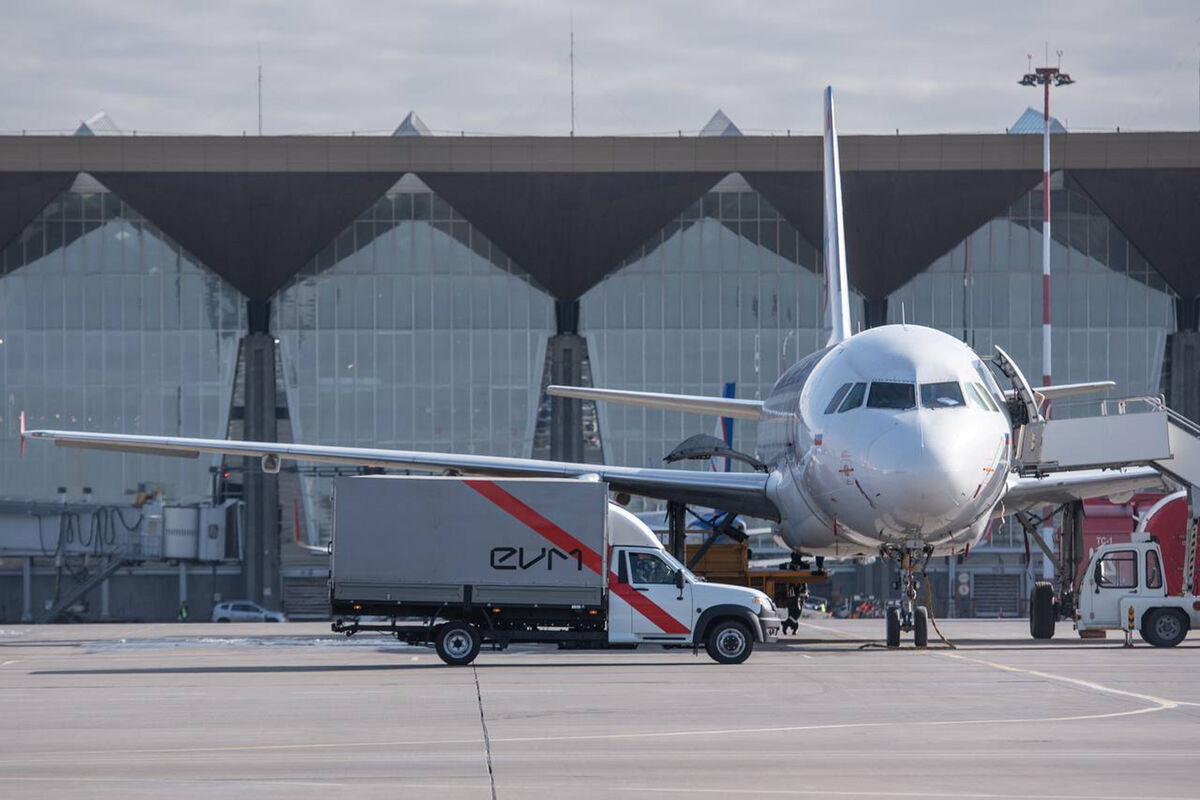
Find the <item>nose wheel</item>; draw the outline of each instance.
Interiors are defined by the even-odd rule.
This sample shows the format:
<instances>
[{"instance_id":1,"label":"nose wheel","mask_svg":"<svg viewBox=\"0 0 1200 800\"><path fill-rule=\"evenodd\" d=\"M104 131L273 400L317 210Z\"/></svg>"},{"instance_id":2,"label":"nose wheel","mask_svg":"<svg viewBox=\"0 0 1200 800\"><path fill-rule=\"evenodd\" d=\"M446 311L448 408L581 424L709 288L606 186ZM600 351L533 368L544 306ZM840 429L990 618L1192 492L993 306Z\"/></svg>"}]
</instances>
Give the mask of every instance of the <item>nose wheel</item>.
<instances>
[{"instance_id":1,"label":"nose wheel","mask_svg":"<svg viewBox=\"0 0 1200 800\"><path fill-rule=\"evenodd\" d=\"M901 577L898 583L902 593L899 605L888 608L886 615L886 646L890 648L899 648L902 633L912 633L915 647L924 649L928 643L928 612L926 608L916 604L918 589L920 585L920 575L932 552L932 548L927 546L920 551L906 549L902 550L890 547L884 548L883 555L897 560L901 569Z\"/></svg>"}]
</instances>

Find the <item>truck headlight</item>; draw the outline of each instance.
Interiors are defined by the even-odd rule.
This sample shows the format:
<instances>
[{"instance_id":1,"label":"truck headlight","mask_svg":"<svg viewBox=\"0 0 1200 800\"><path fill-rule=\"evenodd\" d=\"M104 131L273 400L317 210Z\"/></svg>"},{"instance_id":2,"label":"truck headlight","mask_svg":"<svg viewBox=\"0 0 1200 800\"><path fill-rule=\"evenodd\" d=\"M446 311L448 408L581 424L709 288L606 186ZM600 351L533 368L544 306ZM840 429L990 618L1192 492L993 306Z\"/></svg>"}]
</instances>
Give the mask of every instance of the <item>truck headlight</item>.
<instances>
[{"instance_id":1,"label":"truck headlight","mask_svg":"<svg viewBox=\"0 0 1200 800\"><path fill-rule=\"evenodd\" d=\"M771 600L765 596L755 596L754 601L756 605L765 610L769 611L773 611L775 607Z\"/></svg>"}]
</instances>

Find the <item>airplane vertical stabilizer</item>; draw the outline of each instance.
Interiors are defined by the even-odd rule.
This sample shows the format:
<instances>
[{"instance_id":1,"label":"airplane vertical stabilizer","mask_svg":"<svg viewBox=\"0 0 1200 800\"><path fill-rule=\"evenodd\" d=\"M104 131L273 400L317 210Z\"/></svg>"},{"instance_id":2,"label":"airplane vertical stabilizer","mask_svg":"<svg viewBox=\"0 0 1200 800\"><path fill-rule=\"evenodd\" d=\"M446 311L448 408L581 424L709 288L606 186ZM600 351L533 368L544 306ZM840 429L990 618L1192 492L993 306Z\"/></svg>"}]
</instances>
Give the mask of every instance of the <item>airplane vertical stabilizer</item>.
<instances>
[{"instance_id":1,"label":"airplane vertical stabilizer","mask_svg":"<svg viewBox=\"0 0 1200 800\"><path fill-rule=\"evenodd\" d=\"M845 244L840 173L840 161L834 113L833 88L828 86L825 91L824 122L824 242L826 293L826 325L829 331L828 345L834 345L851 337L851 329L849 306L849 287L845 257Z\"/></svg>"}]
</instances>

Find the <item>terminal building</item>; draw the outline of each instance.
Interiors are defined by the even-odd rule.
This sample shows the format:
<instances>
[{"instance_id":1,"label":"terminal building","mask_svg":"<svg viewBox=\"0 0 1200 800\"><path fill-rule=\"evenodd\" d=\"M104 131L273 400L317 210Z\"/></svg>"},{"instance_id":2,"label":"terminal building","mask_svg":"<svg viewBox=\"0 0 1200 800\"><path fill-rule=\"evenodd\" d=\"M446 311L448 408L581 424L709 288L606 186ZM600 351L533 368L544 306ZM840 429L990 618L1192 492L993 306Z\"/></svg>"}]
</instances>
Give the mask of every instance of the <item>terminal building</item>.
<instances>
[{"instance_id":1,"label":"terminal building","mask_svg":"<svg viewBox=\"0 0 1200 800\"><path fill-rule=\"evenodd\" d=\"M216 601L246 598L300 617L325 610L326 555L305 549L328 542L332 468L287 464L277 476L236 459L150 457L18 443L20 411L32 427L310 442L655 466L688 435L713 432L714 419L546 397L548 383L760 398L783 369L824 343L819 136L745 136L721 113L699 136L538 138L436 136L412 113L391 137L169 137L120 135L107 119L92 118L73 136L0 136L0 622L73 614L82 618L173 619L183 605L205 619ZM848 257L855 328L903 321L932 326L967 340L983 355L999 344L1032 376L1041 375L1041 139L1011 134L841 137ZM1200 227L1200 133L1072 134L1051 137L1053 376L1056 383L1115 379L1119 395L1164 395L1172 408L1200 419ZM986 547L944 569L972 575L973 594L950 610L962 614L1021 614L1029 576L1015 532L999 525ZM854 590L883 597L890 591L884 570L855 566ZM754 427L737 423L732 447L753 453Z\"/></svg>"}]
</instances>

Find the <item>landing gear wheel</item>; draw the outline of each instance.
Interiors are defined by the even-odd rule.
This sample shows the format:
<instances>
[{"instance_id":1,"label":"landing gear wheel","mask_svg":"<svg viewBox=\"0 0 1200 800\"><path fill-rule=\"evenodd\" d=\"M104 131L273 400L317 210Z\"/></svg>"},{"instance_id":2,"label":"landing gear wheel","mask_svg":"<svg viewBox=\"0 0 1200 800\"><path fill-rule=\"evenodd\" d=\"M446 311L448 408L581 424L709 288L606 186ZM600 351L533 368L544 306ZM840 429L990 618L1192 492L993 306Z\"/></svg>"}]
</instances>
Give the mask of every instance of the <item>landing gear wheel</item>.
<instances>
[{"instance_id":1,"label":"landing gear wheel","mask_svg":"<svg viewBox=\"0 0 1200 800\"><path fill-rule=\"evenodd\" d=\"M900 614L898 608L888 608L886 614L886 646L890 648L898 648L900 644L901 627Z\"/></svg>"},{"instance_id":2,"label":"landing gear wheel","mask_svg":"<svg viewBox=\"0 0 1200 800\"><path fill-rule=\"evenodd\" d=\"M1185 614L1175 609L1155 609L1145 616L1141 630L1142 637L1154 647L1173 647L1179 644L1186 636L1190 626Z\"/></svg>"},{"instance_id":3,"label":"landing gear wheel","mask_svg":"<svg viewBox=\"0 0 1200 800\"><path fill-rule=\"evenodd\" d=\"M721 664L740 664L750 656L754 645L754 637L743 623L737 621L729 620L716 623L709 631L705 640L705 648L708 655L715 661Z\"/></svg>"},{"instance_id":4,"label":"landing gear wheel","mask_svg":"<svg viewBox=\"0 0 1200 800\"><path fill-rule=\"evenodd\" d=\"M914 609L913 622L913 634L915 647L919 648L923 648L927 647L928 641L928 615L926 607L918 607Z\"/></svg>"},{"instance_id":5,"label":"landing gear wheel","mask_svg":"<svg viewBox=\"0 0 1200 800\"><path fill-rule=\"evenodd\" d=\"M1031 590L1030 597L1030 615L1029 620L1031 637L1037 640L1047 640L1053 637L1055 629L1054 588L1049 582L1036 582Z\"/></svg>"},{"instance_id":6,"label":"landing gear wheel","mask_svg":"<svg viewBox=\"0 0 1200 800\"><path fill-rule=\"evenodd\" d=\"M480 649L481 639L477 630L473 625L463 622L448 622L439 627L435 633L435 649L439 657L447 664L453 666L469 665L476 657Z\"/></svg>"}]
</instances>

